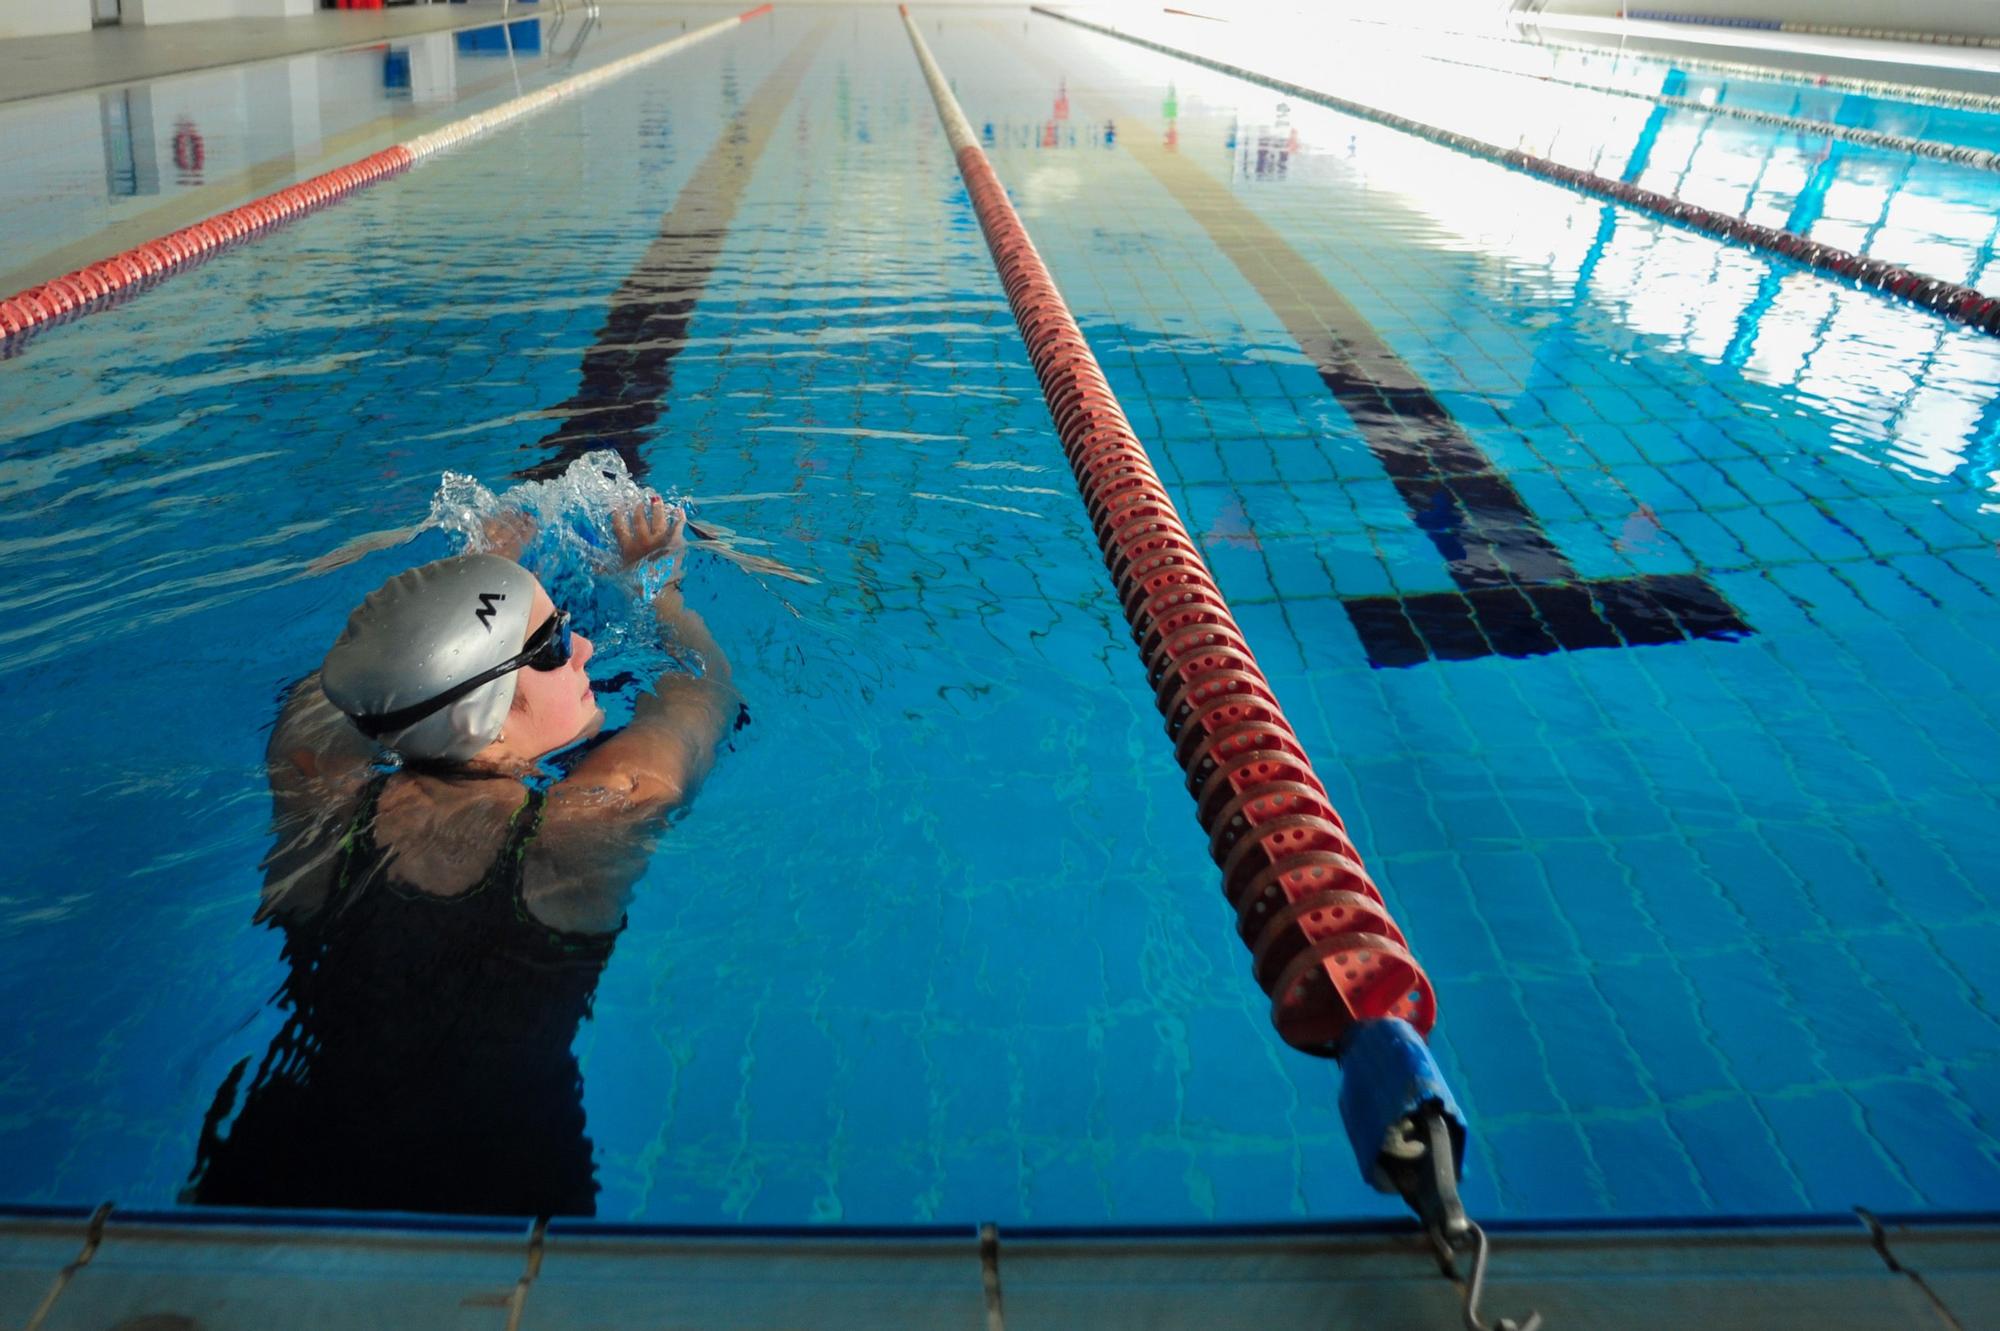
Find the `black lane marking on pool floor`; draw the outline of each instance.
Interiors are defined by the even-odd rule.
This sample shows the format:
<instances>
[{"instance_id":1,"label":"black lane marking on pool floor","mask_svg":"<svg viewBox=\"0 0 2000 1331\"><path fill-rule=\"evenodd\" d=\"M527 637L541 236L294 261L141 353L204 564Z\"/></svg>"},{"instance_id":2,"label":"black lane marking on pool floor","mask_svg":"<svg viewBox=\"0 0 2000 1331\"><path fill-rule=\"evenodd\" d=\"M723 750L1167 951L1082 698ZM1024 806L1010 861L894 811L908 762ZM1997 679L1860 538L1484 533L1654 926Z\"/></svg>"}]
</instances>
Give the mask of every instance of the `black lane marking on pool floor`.
<instances>
[{"instance_id":1,"label":"black lane marking on pool floor","mask_svg":"<svg viewBox=\"0 0 2000 1331\"><path fill-rule=\"evenodd\" d=\"M550 450L548 457L516 472L516 478L545 479L562 473L573 460L592 450L610 448L619 454L634 477L643 477L647 466L641 449L666 406L674 359L682 348L696 307L726 243L730 227L756 165L828 31L823 23L804 38L735 114L662 219L657 236L611 300L607 319L584 358L580 388L554 411L564 417L562 425L530 448Z\"/></svg>"},{"instance_id":2,"label":"black lane marking on pool floor","mask_svg":"<svg viewBox=\"0 0 2000 1331\"><path fill-rule=\"evenodd\" d=\"M1126 135L1120 142L1176 198L1275 312L1349 416L1445 563L1456 591L1342 599L1373 667L1396 667L1493 655L1524 657L1564 650L1661 644L1696 639L1735 639L1753 631L1719 591L1698 573L1584 580L1550 538L1511 482L1363 317L1279 232L1255 215L1230 188L1172 150Z\"/></svg>"}]
</instances>

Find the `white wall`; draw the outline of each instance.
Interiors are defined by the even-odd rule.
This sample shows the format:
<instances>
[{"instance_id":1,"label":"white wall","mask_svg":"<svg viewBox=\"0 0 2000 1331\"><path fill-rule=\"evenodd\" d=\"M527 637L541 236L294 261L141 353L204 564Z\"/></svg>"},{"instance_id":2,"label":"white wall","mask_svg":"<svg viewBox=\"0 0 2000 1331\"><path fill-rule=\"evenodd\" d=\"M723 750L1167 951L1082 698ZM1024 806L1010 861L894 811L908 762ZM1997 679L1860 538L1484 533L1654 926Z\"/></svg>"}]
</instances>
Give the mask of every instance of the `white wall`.
<instances>
[{"instance_id":1,"label":"white wall","mask_svg":"<svg viewBox=\"0 0 2000 1331\"><path fill-rule=\"evenodd\" d=\"M1629 8L1714 17L1767 19L1813 25L1856 26L1915 32L2000 35L2000 4L1990 0L1629 0ZM1620 0L1551 0L1548 11L1615 16L1621 9Z\"/></svg>"},{"instance_id":2,"label":"white wall","mask_svg":"<svg viewBox=\"0 0 2000 1331\"><path fill-rule=\"evenodd\" d=\"M218 19L287 17L309 15L315 10L314 0L123 0L124 23L135 25L148 25Z\"/></svg>"},{"instance_id":3,"label":"white wall","mask_svg":"<svg viewBox=\"0 0 2000 1331\"><path fill-rule=\"evenodd\" d=\"M91 26L91 0L0 0L0 38L45 35L59 33L88 31Z\"/></svg>"}]
</instances>

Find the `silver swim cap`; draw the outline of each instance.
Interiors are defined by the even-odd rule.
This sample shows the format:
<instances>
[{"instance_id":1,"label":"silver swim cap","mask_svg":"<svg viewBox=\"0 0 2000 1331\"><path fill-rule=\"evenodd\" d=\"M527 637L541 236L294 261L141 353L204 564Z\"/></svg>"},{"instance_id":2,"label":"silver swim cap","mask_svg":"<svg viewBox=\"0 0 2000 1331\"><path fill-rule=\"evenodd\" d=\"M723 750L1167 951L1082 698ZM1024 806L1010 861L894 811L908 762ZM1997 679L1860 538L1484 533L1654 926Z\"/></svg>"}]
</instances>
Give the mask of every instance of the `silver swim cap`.
<instances>
[{"instance_id":1,"label":"silver swim cap","mask_svg":"<svg viewBox=\"0 0 2000 1331\"><path fill-rule=\"evenodd\" d=\"M519 653L525 640L536 581L522 566L496 555L474 554L434 561L391 578L355 610L322 665L322 686L328 699L351 718L380 715L425 702ZM379 735L380 743L410 758L463 760L479 752L498 736L515 693L517 674L511 671L402 730Z\"/></svg>"}]
</instances>

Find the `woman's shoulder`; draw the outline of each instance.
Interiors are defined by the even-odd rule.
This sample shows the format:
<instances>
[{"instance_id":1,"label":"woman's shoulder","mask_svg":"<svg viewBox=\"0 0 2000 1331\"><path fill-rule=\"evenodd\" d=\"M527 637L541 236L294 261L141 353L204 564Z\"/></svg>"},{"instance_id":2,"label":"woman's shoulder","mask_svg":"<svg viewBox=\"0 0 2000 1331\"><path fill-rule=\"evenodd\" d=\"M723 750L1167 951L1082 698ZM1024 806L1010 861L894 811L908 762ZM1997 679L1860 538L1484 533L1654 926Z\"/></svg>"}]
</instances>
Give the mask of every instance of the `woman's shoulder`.
<instances>
[{"instance_id":1,"label":"woman's shoulder","mask_svg":"<svg viewBox=\"0 0 2000 1331\"><path fill-rule=\"evenodd\" d=\"M456 778L421 772L401 772L383 783L365 829L393 886L438 897L459 896L482 883L513 837L528 830L521 825L535 796L519 782L505 777Z\"/></svg>"},{"instance_id":2,"label":"woman's shoulder","mask_svg":"<svg viewBox=\"0 0 2000 1331\"><path fill-rule=\"evenodd\" d=\"M549 788L537 832L524 857L523 898L528 910L545 925L570 933L599 935L617 932L638 880L642 877L667 821L661 810L632 802L624 793L573 775Z\"/></svg>"}]
</instances>

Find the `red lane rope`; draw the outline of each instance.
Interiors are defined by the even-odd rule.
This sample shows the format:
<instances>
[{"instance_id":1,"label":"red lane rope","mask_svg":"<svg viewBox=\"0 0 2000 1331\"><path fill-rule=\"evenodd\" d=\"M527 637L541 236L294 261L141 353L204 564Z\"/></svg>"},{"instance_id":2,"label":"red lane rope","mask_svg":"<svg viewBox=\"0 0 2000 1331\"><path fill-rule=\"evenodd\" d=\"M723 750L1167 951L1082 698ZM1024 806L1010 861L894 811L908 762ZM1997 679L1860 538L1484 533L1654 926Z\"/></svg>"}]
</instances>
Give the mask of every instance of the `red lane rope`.
<instances>
[{"instance_id":1,"label":"red lane rope","mask_svg":"<svg viewBox=\"0 0 2000 1331\"><path fill-rule=\"evenodd\" d=\"M217 252L251 238L307 212L314 211L355 190L403 170L416 159L399 144L121 252L0 301L0 340L11 342L42 327L72 319L154 285L173 274L205 261Z\"/></svg>"},{"instance_id":2,"label":"red lane rope","mask_svg":"<svg viewBox=\"0 0 2000 1331\"><path fill-rule=\"evenodd\" d=\"M597 85L697 41L771 12L773 5L767 3L560 82L297 183L0 300L0 356L18 351L30 333L115 304L221 252L404 170L423 157L565 97Z\"/></svg>"},{"instance_id":3,"label":"red lane rope","mask_svg":"<svg viewBox=\"0 0 2000 1331\"><path fill-rule=\"evenodd\" d=\"M1434 992L1394 921L1179 515L905 7L902 12L1092 524L1204 829L1257 980L1272 1000L1273 1021L1285 1041L1307 1052L1332 1055L1349 1027L1360 1021L1399 1016L1427 1034L1435 1020Z\"/></svg>"},{"instance_id":4,"label":"red lane rope","mask_svg":"<svg viewBox=\"0 0 2000 1331\"><path fill-rule=\"evenodd\" d=\"M1879 259L1863 257L1785 230L1764 226L1618 180L1436 126L1054 10L1036 4L1034 12L1270 88L1634 208L1726 240L1791 259L1802 265L1884 292L1989 334L2000 335L2000 297L1986 295L1973 287L1922 274Z\"/></svg>"}]
</instances>

